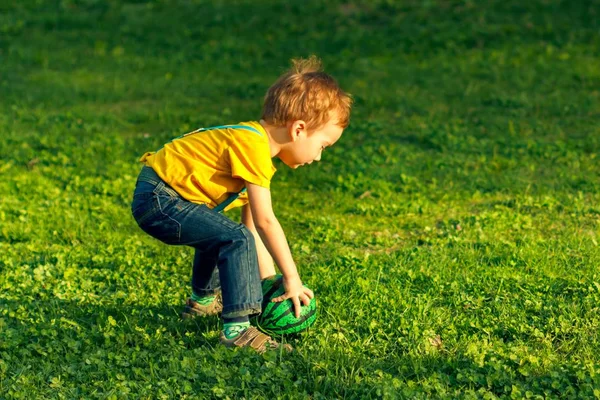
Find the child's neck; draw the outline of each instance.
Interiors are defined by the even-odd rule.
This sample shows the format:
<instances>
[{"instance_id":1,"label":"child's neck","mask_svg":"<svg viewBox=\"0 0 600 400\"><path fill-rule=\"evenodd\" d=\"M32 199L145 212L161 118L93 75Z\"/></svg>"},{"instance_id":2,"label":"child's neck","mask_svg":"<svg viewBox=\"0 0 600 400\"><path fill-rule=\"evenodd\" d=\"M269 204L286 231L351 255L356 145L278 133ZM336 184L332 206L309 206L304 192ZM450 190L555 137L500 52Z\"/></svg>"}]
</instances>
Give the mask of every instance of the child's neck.
<instances>
[{"instance_id":1,"label":"child's neck","mask_svg":"<svg viewBox=\"0 0 600 400\"><path fill-rule=\"evenodd\" d=\"M270 152L271 158L275 157L280 152L281 148L285 143L289 142L289 138L288 131L287 127L275 126L269 124L265 121L261 119L259 122L264 129L267 133L269 138Z\"/></svg>"}]
</instances>

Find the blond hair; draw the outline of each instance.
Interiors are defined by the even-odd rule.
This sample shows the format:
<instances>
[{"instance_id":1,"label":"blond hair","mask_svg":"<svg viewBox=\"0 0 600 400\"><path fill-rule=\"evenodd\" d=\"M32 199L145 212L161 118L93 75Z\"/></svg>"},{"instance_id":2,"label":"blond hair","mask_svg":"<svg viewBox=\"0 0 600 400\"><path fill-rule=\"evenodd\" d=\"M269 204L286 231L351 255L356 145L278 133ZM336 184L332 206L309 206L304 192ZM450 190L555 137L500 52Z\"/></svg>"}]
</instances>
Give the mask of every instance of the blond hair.
<instances>
[{"instance_id":1,"label":"blond hair","mask_svg":"<svg viewBox=\"0 0 600 400\"><path fill-rule=\"evenodd\" d=\"M332 116L331 112L337 112L337 125L343 128L348 127L352 99L351 95L342 90L334 78L322 71L321 61L314 55L306 59L292 59L292 68L282 75L268 90L265 96L262 114L262 119L273 125L284 126L290 121L301 120L305 121L309 130L317 129L327 123Z\"/></svg>"}]
</instances>

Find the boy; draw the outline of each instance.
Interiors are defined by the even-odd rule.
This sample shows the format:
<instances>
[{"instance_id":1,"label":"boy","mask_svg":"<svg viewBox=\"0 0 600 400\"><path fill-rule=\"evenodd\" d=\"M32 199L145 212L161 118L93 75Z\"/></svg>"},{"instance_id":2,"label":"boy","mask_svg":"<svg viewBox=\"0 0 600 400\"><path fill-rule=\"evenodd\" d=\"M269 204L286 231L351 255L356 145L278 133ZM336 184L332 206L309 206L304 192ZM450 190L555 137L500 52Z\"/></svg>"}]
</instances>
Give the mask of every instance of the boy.
<instances>
[{"instance_id":1,"label":"boy","mask_svg":"<svg viewBox=\"0 0 600 400\"><path fill-rule=\"evenodd\" d=\"M199 129L167 143L157 152L144 154L140 160L145 164L137 181L131 211L141 229L167 244L191 246L195 248L192 276L192 295L187 301L183 317L220 314L224 323L219 342L229 347L250 346L260 352L279 347L277 342L250 325L248 317L261 312L262 295L261 280L275 274L274 261L283 275L285 294L272 301L292 300L297 318L301 302L308 305L314 293L303 286L283 231L273 212L269 187L275 169L271 159L278 156L287 166L294 168L320 160L322 151L336 142L348 124L352 101L350 95L341 90L333 78L322 71L320 61L313 56L306 60L292 60L293 67L270 87L265 97L261 120L226 126ZM242 205L242 224L237 224L220 213Z\"/></svg>"}]
</instances>

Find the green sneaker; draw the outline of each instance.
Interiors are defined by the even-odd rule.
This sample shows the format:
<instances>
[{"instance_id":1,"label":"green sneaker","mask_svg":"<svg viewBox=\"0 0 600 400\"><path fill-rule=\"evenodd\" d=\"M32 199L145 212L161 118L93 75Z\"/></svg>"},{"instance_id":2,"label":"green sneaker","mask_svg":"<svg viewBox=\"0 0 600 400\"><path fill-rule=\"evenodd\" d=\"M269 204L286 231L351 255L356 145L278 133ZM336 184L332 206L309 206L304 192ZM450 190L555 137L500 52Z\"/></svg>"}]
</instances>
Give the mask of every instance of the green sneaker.
<instances>
[{"instance_id":1,"label":"green sneaker","mask_svg":"<svg viewBox=\"0 0 600 400\"><path fill-rule=\"evenodd\" d=\"M190 298L187 299L186 304L182 313L182 318L192 318L204 316L216 315L220 315L223 309L222 302L222 297L220 291L216 296L214 301L210 304L205 306L195 301Z\"/></svg>"},{"instance_id":2,"label":"green sneaker","mask_svg":"<svg viewBox=\"0 0 600 400\"><path fill-rule=\"evenodd\" d=\"M263 353L270 350L278 350L282 345L285 352L290 352L294 349L288 344L282 344L274 340L269 336L261 332L255 326L251 326L235 337L231 339L227 339L223 332L221 332L220 339L220 343L227 347L251 347L259 353Z\"/></svg>"}]
</instances>

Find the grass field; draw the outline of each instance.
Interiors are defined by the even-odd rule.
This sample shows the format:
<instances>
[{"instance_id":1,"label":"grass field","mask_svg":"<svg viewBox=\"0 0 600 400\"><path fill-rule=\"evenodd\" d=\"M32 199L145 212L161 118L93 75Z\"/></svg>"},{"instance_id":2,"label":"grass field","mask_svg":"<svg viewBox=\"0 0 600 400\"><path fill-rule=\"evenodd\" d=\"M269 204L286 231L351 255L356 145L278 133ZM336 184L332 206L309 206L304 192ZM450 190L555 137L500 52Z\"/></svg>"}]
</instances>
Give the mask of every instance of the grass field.
<instances>
[{"instance_id":1,"label":"grass field","mask_svg":"<svg viewBox=\"0 0 600 400\"><path fill-rule=\"evenodd\" d=\"M357 0L353 1L177 0L24 0L0 2L0 399L244 398L248 399L479 398L600 398L600 2L596 0L487 0ZM350 127L319 164L292 171L279 162L273 185L274 208L288 236L302 279L315 290L320 314L313 330L287 340L298 350L292 355L227 350L218 345L218 318L182 322L178 316L189 289L192 250L164 245L142 233L128 211L141 155L194 128L259 118L263 93L295 56L320 55L327 69L356 100Z\"/></svg>"}]
</instances>

